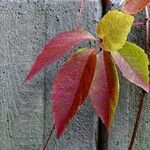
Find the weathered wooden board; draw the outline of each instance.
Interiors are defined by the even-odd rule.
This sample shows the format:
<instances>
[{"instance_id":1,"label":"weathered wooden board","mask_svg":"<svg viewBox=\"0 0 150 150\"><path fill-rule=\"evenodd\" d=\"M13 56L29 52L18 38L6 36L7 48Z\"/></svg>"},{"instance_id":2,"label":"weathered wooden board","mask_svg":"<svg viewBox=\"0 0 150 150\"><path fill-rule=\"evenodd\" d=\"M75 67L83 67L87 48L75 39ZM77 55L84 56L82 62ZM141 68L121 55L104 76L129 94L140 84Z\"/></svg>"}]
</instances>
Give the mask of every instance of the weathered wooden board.
<instances>
[{"instance_id":1,"label":"weathered wooden board","mask_svg":"<svg viewBox=\"0 0 150 150\"><path fill-rule=\"evenodd\" d=\"M51 110L51 104L50 97L52 81L55 74L67 58L69 54L55 63L37 76L31 81L22 86L21 85L22 82L35 57L44 43L50 38L59 32L75 27L75 20L79 7L79 1L61 1L51 0L47 1L43 0L39 1L29 0L15 0L13 1L9 0L0 2L0 118L0 149L5 150L26 150L28 149L33 150L42 149L44 143L50 128L52 127L53 122ZM95 115L90 102L87 102L79 111L77 115L61 139L57 141L53 135L47 149L59 150L58 149L64 150L77 149L95 149L94 117ZM95 7L93 2L86 2L86 5L83 18L82 23L85 28L94 32L95 26L95 22L89 18L89 8L94 9ZM92 44L87 42L86 45Z\"/></svg>"},{"instance_id":2,"label":"weathered wooden board","mask_svg":"<svg viewBox=\"0 0 150 150\"><path fill-rule=\"evenodd\" d=\"M72 121L71 125L68 128L64 135L58 140L55 139L55 135L49 143L49 149L57 149L55 150L61 149L68 150L73 149L71 150L86 149L95 149L95 142L94 121L94 112L91 106L91 102L87 102L85 106L81 107L77 115ZM79 1L74 0L76 1L57 1L53 3L50 3L50 1L47 1L45 7L45 11L46 23L47 23L46 27L47 39L48 39L53 36L57 33L65 30L72 29L76 24L76 17L79 7ZM49 101L51 86L54 76L60 67L70 55L70 53L68 53L65 57L61 59L56 63L47 69L45 73L46 88L45 97L45 125L44 123L45 128L44 135L46 140L46 135L52 126L52 115L49 115L51 105ZM90 30L93 34L94 32L95 26L94 22L91 17L91 12L90 14L89 8L94 9L91 6L92 3L93 7L95 3L89 2L87 0L85 7L85 11L83 12L83 16L81 24L85 29ZM89 45L92 43L86 43L85 46Z\"/></svg>"},{"instance_id":3,"label":"weathered wooden board","mask_svg":"<svg viewBox=\"0 0 150 150\"><path fill-rule=\"evenodd\" d=\"M51 110L51 101L50 99L52 83L54 77L56 73L68 57L71 54L69 53L63 58L59 60L51 66L44 70L30 82L22 86L21 85L22 82L35 57L44 43L50 38L59 32L73 28L75 25L75 18L77 14L79 6L79 0L1 0L0 3L0 150L38 150L42 149L44 143L48 132L52 126L53 122ZM110 135L108 141L108 150L127 150L136 113L139 100L138 97L140 92L137 87L130 83L120 75L121 88L119 106L117 107L117 111ZM48 148L50 150L95 150L95 135L94 131L95 125L95 114L91 106L91 103L88 101L85 106L81 107L78 113L60 140L56 140L55 135L53 135L49 143ZM149 109L150 105L150 96L147 95L145 99L144 109L141 122L134 149L137 150L148 150L150 147L150 113ZM87 0L82 20L82 24L85 29L89 30L94 34L95 24L92 17L99 17L99 14L92 14L91 8L94 11L99 7L98 2ZM130 40L135 41L138 45L143 46L144 28L142 31L140 27L134 27L133 32L130 37ZM138 19L143 20L143 14L139 13ZM86 46L93 44L93 43L86 42Z\"/></svg>"},{"instance_id":4,"label":"weathered wooden board","mask_svg":"<svg viewBox=\"0 0 150 150\"><path fill-rule=\"evenodd\" d=\"M44 76L42 74L36 78L36 79L24 86L20 86L23 80L25 75L31 64L33 59L41 46L45 41L45 13L41 6L45 6L41 3L33 4L35 3L29 3L5 1L6 2L0 2L0 149L5 150L38 149L42 146L43 132L43 110L44 106L43 102L44 96L44 84L43 80Z\"/></svg>"}]
</instances>

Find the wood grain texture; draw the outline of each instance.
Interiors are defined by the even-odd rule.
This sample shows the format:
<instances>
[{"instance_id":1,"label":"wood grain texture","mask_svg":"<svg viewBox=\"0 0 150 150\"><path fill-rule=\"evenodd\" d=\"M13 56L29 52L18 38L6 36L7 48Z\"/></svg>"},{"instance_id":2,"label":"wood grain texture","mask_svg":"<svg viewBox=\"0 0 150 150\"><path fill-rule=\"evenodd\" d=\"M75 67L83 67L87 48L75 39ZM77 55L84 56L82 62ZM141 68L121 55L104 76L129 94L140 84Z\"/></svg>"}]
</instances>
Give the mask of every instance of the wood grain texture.
<instances>
[{"instance_id":1,"label":"wood grain texture","mask_svg":"<svg viewBox=\"0 0 150 150\"><path fill-rule=\"evenodd\" d=\"M91 150L95 149L95 141L94 122L94 118L95 114L93 110L90 102L88 101L85 105L81 107L77 114L72 121L72 122L62 137L58 140L56 139L54 135L50 141L48 147L48 149L60 150L60 149L69 150L78 150L80 149L85 150L89 149ZM48 1L47 0L46 7L46 11L45 9L46 14L47 30L47 37L48 39L53 36L58 32L66 30L71 29L76 26L75 25L75 18L77 14L79 6L79 1L74 0L74 1L61 1L52 4ZM71 53L67 53L64 57L60 59L46 70L45 75L46 90L45 95L45 128L44 134L46 140L46 135L52 126L52 115L50 116L48 115L50 111L51 107L50 101L51 101L50 97L51 93L50 90L52 86L52 82L56 73L58 70L64 63L71 54L74 51L76 51L77 47L75 49L71 51ZM86 1L85 7L81 23L84 28L90 31L94 34L95 25L93 20L90 19L91 15L88 11L90 6L92 6L90 1ZM86 42L83 46L93 45L93 43Z\"/></svg>"},{"instance_id":2,"label":"wood grain texture","mask_svg":"<svg viewBox=\"0 0 150 150\"><path fill-rule=\"evenodd\" d=\"M9 0L7 1L0 1L0 75L0 149L5 150L41 150L46 139L47 134L53 123L52 119L50 95L51 95L51 87L54 76L60 67L66 60L70 54L69 53L63 58L59 60L47 69L39 74L31 81L22 86L21 84L35 57L44 43L50 38L59 32L73 28L75 24L75 19L79 6L79 1L74 0L72 1L40 0ZM54 134L48 146L48 149L58 150L83 149L81 150L91 149L95 149L94 119L95 115L90 103L88 101L79 111L70 126L60 140L57 141ZM91 15L88 10L90 6L94 10L95 4L87 1L82 23L86 30L91 30L94 34L95 24L93 20L89 19ZM86 42L85 46L93 44L93 43Z\"/></svg>"},{"instance_id":3,"label":"wood grain texture","mask_svg":"<svg viewBox=\"0 0 150 150\"><path fill-rule=\"evenodd\" d=\"M75 24L75 20L76 12L78 11L79 1L75 0L70 1L52 0L1 0L0 3L0 149L5 150L41 150L46 139L47 134L52 126L53 122L51 111L51 98L50 100L52 82L56 73L71 53L69 53L35 77L32 81L23 86L21 84L35 57L44 43L59 32L73 28ZM139 91L137 87L130 83L123 77L120 74L120 82L121 86L120 99L112 129L108 141L108 150L127 150L137 110ZM90 102L88 101L85 106L81 107L76 117L72 121L72 122L61 139L57 140L53 134L48 146L48 150L95 150L95 126L96 118ZM134 149L137 150L147 150L150 146L150 113L149 109L150 105L150 96L146 95L140 128L137 137ZM81 24L82 24L84 28L95 33L95 22L91 19L99 17L101 13L93 14L95 7L102 8L97 6L95 2L87 1ZM143 46L144 29L135 26L129 40L135 41L139 46ZM136 20L139 21L143 19L143 13L140 13ZM86 42L84 45L93 45L93 43Z\"/></svg>"},{"instance_id":4,"label":"wood grain texture","mask_svg":"<svg viewBox=\"0 0 150 150\"><path fill-rule=\"evenodd\" d=\"M44 95L43 82L43 77L38 75L37 79L30 83L25 86L20 86L27 71L31 64L31 61L37 53L39 48L43 43L45 39L45 27L43 23L40 22L45 22L45 17L40 4L29 3L13 3L9 2L5 3L1 2L0 5L0 19L1 17L0 26L0 77L0 118L1 116L0 123L1 128L0 131L0 149L6 150L21 149L38 149L42 146L43 132L43 99Z\"/></svg>"}]
</instances>

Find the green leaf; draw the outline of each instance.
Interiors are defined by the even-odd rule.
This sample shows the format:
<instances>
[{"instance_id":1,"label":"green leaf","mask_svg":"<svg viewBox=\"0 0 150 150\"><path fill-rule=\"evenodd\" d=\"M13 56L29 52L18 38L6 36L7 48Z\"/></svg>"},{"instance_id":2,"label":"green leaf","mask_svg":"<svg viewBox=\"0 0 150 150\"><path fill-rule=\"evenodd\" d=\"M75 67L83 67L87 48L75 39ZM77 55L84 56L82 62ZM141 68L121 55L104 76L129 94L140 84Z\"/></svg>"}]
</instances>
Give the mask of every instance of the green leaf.
<instances>
[{"instance_id":1,"label":"green leaf","mask_svg":"<svg viewBox=\"0 0 150 150\"><path fill-rule=\"evenodd\" d=\"M102 48L107 51L113 51L117 50L122 47L125 43L127 39L127 37L131 29L132 23L133 25L134 17L130 15L129 15L117 10L112 10L114 11L109 11L100 21L98 24L97 29L97 31L98 37L102 40L101 45Z\"/></svg>"},{"instance_id":2,"label":"green leaf","mask_svg":"<svg viewBox=\"0 0 150 150\"><path fill-rule=\"evenodd\" d=\"M119 68L122 72L125 77L130 81L141 87L146 91L149 92L149 72L148 67L149 63L148 56L145 54L143 49L132 43L128 42L126 42L124 46L120 49L112 54L113 58L114 58L115 62Z\"/></svg>"}]
</instances>

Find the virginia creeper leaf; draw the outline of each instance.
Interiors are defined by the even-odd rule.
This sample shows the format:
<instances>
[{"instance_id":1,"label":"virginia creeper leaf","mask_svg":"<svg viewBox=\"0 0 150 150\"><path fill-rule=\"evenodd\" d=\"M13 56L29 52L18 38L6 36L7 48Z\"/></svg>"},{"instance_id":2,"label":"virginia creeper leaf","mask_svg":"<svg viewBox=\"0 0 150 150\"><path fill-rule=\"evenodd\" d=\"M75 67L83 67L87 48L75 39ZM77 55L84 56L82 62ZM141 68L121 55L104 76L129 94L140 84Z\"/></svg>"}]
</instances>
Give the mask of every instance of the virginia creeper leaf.
<instances>
[{"instance_id":1,"label":"virginia creeper leaf","mask_svg":"<svg viewBox=\"0 0 150 150\"><path fill-rule=\"evenodd\" d=\"M118 76L117 72L116 67L111 56L109 52L105 51L101 51L97 56L97 61L95 73L94 77L90 91L91 101L92 99L93 107L95 108L98 115L102 120L108 130L110 129L110 126L112 122L113 117L118 103L119 89L119 83Z\"/></svg>"},{"instance_id":2,"label":"virginia creeper leaf","mask_svg":"<svg viewBox=\"0 0 150 150\"><path fill-rule=\"evenodd\" d=\"M126 0L125 5L124 3L123 11L124 11L130 14L135 14L140 11L147 5L148 5L149 2L150 4L150 0Z\"/></svg>"},{"instance_id":3,"label":"virginia creeper leaf","mask_svg":"<svg viewBox=\"0 0 150 150\"><path fill-rule=\"evenodd\" d=\"M53 86L52 101L53 99L53 109L55 124L56 129L57 133L57 137L59 138L71 119L75 114L77 112L78 108L86 99L93 78L96 65L96 54L93 49L81 49L81 50L74 55L73 55L71 59L67 61L68 62L64 65L56 76Z\"/></svg>"},{"instance_id":4,"label":"virginia creeper leaf","mask_svg":"<svg viewBox=\"0 0 150 150\"><path fill-rule=\"evenodd\" d=\"M143 49L142 49L136 45L132 43L128 42L126 42L122 49L120 49L112 54L113 57L118 67L126 78L130 81L141 87L146 91L149 92L149 72L148 68L149 62L147 55L145 54Z\"/></svg>"},{"instance_id":5,"label":"virginia creeper leaf","mask_svg":"<svg viewBox=\"0 0 150 150\"><path fill-rule=\"evenodd\" d=\"M101 45L102 48L107 51L114 51L120 48L124 45L126 40L127 40L127 36L131 29L132 24L134 20L134 17L130 15L129 15L117 10L112 10L114 11L109 11L99 22L97 28L97 33L100 39L102 40Z\"/></svg>"},{"instance_id":6,"label":"virginia creeper leaf","mask_svg":"<svg viewBox=\"0 0 150 150\"><path fill-rule=\"evenodd\" d=\"M45 45L41 51L41 52L36 58L34 63L25 80L25 81L29 80L36 74L44 68L51 64L57 59L62 56L65 52L81 42L89 39L91 40L95 40L95 37L91 35L91 34L87 32L82 29L77 29L75 30L69 31L61 33L56 36L50 40L49 40L47 44L45 44Z\"/></svg>"}]
</instances>

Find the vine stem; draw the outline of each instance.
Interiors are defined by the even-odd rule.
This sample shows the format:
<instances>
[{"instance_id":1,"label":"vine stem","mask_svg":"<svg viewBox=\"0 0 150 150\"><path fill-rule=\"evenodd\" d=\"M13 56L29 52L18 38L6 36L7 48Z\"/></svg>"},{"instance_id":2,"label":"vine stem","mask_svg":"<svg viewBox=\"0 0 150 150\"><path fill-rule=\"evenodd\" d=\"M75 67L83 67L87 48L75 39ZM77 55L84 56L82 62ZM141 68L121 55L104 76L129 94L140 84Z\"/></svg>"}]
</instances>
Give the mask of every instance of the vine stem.
<instances>
[{"instance_id":1,"label":"vine stem","mask_svg":"<svg viewBox=\"0 0 150 150\"><path fill-rule=\"evenodd\" d=\"M100 117L98 117L97 129L96 134L96 150L107 150L108 148L108 134L107 130ZM109 0L101 0L103 10L102 11L102 17L106 14L108 10L106 10L107 7L109 3ZM97 44L97 49L100 49L101 52L100 44L100 42L98 39ZM107 8L110 9L110 8L111 7Z\"/></svg>"},{"instance_id":2,"label":"vine stem","mask_svg":"<svg viewBox=\"0 0 150 150\"><path fill-rule=\"evenodd\" d=\"M144 90L142 90L140 98L140 102L138 111L135 124L134 127L133 132L129 146L128 150L132 150L136 136L137 131L139 126L141 115L143 109L144 101L144 97L146 93ZM149 47L149 36L150 26L149 28L150 22L149 24L150 19L149 15L148 6L146 6L145 9L145 17L146 15L145 20L146 29L145 36L145 52L148 53Z\"/></svg>"},{"instance_id":3,"label":"vine stem","mask_svg":"<svg viewBox=\"0 0 150 150\"><path fill-rule=\"evenodd\" d=\"M145 26L145 22L137 22L132 25L134 26Z\"/></svg>"},{"instance_id":4,"label":"vine stem","mask_svg":"<svg viewBox=\"0 0 150 150\"><path fill-rule=\"evenodd\" d=\"M138 128L140 120L143 107L144 101L145 92L143 89L140 97L139 111L138 109L138 111L135 124L134 127L133 133L131 139L128 150L132 150L136 136L136 135Z\"/></svg>"},{"instance_id":5,"label":"vine stem","mask_svg":"<svg viewBox=\"0 0 150 150\"><path fill-rule=\"evenodd\" d=\"M43 148L43 150L45 150L50 139L53 132L55 128L55 124L54 124L51 130L48 135L46 142Z\"/></svg>"},{"instance_id":6,"label":"vine stem","mask_svg":"<svg viewBox=\"0 0 150 150\"><path fill-rule=\"evenodd\" d=\"M79 14L77 14L76 21L76 27L79 28L80 26L82 13L84 9L84 4L85 0L81 0L80 3L80 5Z\"/></svg>"}]
</instances>

